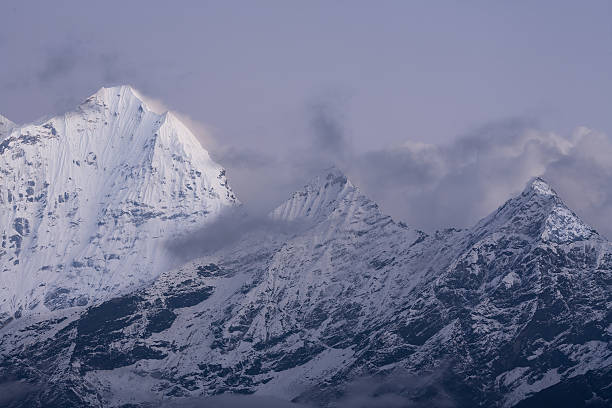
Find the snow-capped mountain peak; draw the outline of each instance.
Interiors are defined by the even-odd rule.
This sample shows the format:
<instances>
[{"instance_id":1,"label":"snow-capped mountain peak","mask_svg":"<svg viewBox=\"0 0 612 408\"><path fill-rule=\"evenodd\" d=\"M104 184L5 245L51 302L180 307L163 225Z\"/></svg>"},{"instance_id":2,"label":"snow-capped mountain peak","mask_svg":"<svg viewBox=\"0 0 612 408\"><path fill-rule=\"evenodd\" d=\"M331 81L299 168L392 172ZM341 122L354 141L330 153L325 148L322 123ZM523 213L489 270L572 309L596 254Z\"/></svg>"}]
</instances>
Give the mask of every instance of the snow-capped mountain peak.
<instances>
[{"instance_id":1,"label":"snow-capped mountain peak","mask_svg":"<svg viewBox=\"0 0 612 408\"><path fill-rule=\"evenodd\" d=\"M364 195L347 177L342 171L335 167L330 167L315 177L301 189L295 192L288 200L272 211L271 215L274 219L286 221L305 220L316 223L328 219L337 219L342 218L349 222L347 218L353 219L371 216L377 217L381 216L377 204Z\"/></svg>"},{"instance_id":2,"label":"snow-capped mountain peak","mask_svg":"<svg viewBox=\"0 0 612 408\"><path fill-rule=\"evenodd\" d=\"M348 195L356 191L356 189L343 173L338 169L333 167L316 176L300 190L293 193L290 199L285 202L275 209L272 213L273 218L291 221L301 218L313 218L325 217L331 213L335 208L339 201Z\"/></svg>"},{"instance_id":3,"label":"snow-capped mountain peak","mask_svg":"<svg viewBox=\"0 0 612 408\"><path fill-rule=\"evenodd\" d=\"M590 239L598 237L598 233L591 227L585 223L570 209L567 206L554 190L545 180L540 177L536 177L529 182L521 197L527 197L527 202L537 201L541 205L542 210L534 214L533 221L536 223L544 218L539 237L545 241L552 241L557 243L578 241Z\"/></svg>"},{"instance_id":4,"label":"snow-capped mountain peak","mask_svg":"<svg viewBox=\"0 0 612 408\"><path fill-rule=\"evenodd\" d=\"M53 309L83 304L143 284L168 268L172 261L165 249L164 241L198 226L239 203L227 182L224 169L213 161L188 128L171 113L159 114L152 112L130 86L101 89L72 111L40 123L29 124L13 129L0 146L0 219L3 227L0 254L0 322L29 309Z\"/></svg>"},{"instance_id":5,"label":"snow-capped mountain peak","mask_svg":"<svg viewBox=\"0 0 612 408\"><path fill-rule=\"evenodd\" d=\"M493 213L479 222L474 229L474 235L478 237L494 233L501 234L521 234L533 239L560 243L592 239L599 237L598 233L591 227L585 223L570 209L566 205L551 186L543 178L537 177L529 181L521 194L507 201Z\"/></svg>"},{"instance_id":6,"label":"snow-capped mountain peak","mask_svg":"<svg viewBox=\"0 0 612 408\"><path fill-rule=\"evenodd\" d=\"M102 104L110 107L119 108L114 111L122 110L131 105L140 104L145 109L149 111L154 111L145 103L145 99L132 87L128 85L118 85L120 86L107 87L103 87L84 101L81 106L87 106L93 104Z\"/></svg>"},{"instance_id":7,"label":"snow-capped mountain peak","mask_svg":"<svg viewBox=\"0 0 612 408\"><path fill-rule=\"evenodd\" d=\"M535 177L528 182L523 194L533 193L537 194L553 196L557 196L556 192L552 188L543 178L539 177Z\"/></svg>"},{"instance_id":8,"label":"snow-capped mountain peak","mask_svg":"<svg viewBox=\"0 0 612 408\"><path fill-rule=\"evenodd\" d=\"M610 384L609 276L612 269L612 246L606 242L562 242L558 231L581 231L573 222L577 219L543 180L533 180L522 194L510 200L474 228L429 236L391 221L336 168L321 173L271 214L282 220L306 219L308 226L286 233L245 234L236 245L216 251L162 274L149 285L79 310L55 310L44 320L31 315L0 329L0 375L51 386L39 395L33 393L16 407L59 405L66 406L149 406L227 392L269 395L320 406L335 406L331 401L357 379L412 373L402 384L440 372L439 387L420 386L401 394L427 406L430 391L433 406L448 394L449 406L511 406L549 387L564 387L575 382ZM554 218L567 209L573 218ZM587 386L584 399L596 398ZM24 223L14 226L25 232ZM530 406L555 405L547 402Z\"/></svg>"},{"instance_id":9,"label":"snow-capped mountain peak","mask_svg":"<svg viewBox=\"0 0 612 408\"><path fill-rule=\"evenodd\" d=\"M8 406L23 408L50 406L136 407L189 404L192 398L225 393L272 395L318 406L341 406L333 400L365 381L388 378L402 405L479 406L553 406L573 388L580 390L577 407L583 399L609 407L612 357L610 323L612 246L573 213L543 178L533 178L522 192L469 230L449 229L431 236L391 220L337 168L324 170L270 214L278 223L258 219L202 226L239 203L227 184L224 168L213 162L192 133L174 114L154 112L130 86L103 88L71 112L37 123L13 128L0 145L0 379L16 379L26 392ZM174 269L168 241L177 242L189 230L210 231L211 241L223 241L221 246L204 250L206 239L188 235L203 255ZM232 238L234 225L239 225L236 241Z\"/></svg>"}]
</instances>

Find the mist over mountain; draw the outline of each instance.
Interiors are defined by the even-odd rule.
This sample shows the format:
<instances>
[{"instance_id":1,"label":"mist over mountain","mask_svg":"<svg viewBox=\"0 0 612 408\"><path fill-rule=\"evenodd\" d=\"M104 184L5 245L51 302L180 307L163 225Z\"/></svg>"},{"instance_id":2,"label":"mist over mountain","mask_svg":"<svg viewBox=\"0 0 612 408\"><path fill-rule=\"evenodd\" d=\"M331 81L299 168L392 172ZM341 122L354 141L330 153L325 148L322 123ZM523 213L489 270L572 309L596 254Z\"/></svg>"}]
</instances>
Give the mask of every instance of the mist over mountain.
<instances>
[{"instance_id":1,"label":"mist over mountain","mask_svg":"<svg viewBox=\"0 0 612 408\"><path fill-rule=\"evenodd\" d=\"M267 213L250 214L232 191L225 169L215 162L177 115L153 112L138 92L128 86L103 88L68 113L31 124L17 125L0 117L0 216L3 228L0 255L0 405L9 407L304 406L348 407L607 406L612 402L612 242L577 215L543 177L532 177L521 191L470 227L426 232L390 217L342 171L343 134L317 106L314 126L332 139L319 140L319 148L332 153L310 179ZM339 166L322 166L338 158ZM431 147L409 147L428 152Z\"/></svg>"}]
</instances>

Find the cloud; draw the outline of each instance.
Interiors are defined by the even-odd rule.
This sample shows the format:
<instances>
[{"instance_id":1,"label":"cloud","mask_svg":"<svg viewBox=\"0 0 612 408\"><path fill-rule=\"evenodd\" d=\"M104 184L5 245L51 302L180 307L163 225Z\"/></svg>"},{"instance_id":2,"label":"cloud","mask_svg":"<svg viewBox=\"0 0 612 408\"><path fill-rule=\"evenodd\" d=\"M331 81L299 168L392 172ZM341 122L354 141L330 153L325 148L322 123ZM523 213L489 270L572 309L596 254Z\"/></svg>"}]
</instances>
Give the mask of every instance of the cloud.
<instances>
[{"instance_id":1,"label":"cloud","mask_svg":"<svg viewBox=\"0 0 612 408\"><path fill-rule=\"evenodd\" d=\"M68 35L56 43L46 45L40 58L40 62L35 65L40 67L34 76L38 81L38 85L53 87L69 84L73 86L68 90L73 94L71 98L82 98L84 95L78 95L78 88L74 89L74 85L82 81L91 82L98 81L98 85L124 82L133 71L129 68L129 58L122 56L113 48L105 49L101 45L73 35Z\"/></svg>"},{"instance_id":2,"label":"cloud","mask_svg":"<svg viewBox=\"0 0 612 408\"><path fill-rule=\"evenodd\" d=\"M183 112L172 109L170 111L182 122L187 126L196 137L202 146L208 151L212 150L217 148L218 143L214 137L209 126L202 122Z\"/></svg>"},{"instance_id":3,"label":"cloud","mask_svg":"<svg viewBox=\"0 0 612 408\"><path fill-rule=\"evenodd\" d=\"M158 407L171 408L307 408L306 406L293 403L269 396L239 395L225 394L211 397L199 398L189 398L162 403Z\"/></svg>"},{"instance_id":4,"label":"cloud","mask_svg":"<svg viewBox=\"0 0 612 408\"><path fill-rule=\"evenodd\" d=\"M612 216L612 189L606 181L612 173L612 166L607 158L612 151L611 140L605 135L583 128L568 136L542 130L534 119L514 118L488 124L459 137L447 145L432 145L408 142L395 148L368 152L356 158L353 165L349 167L349 176L368 194L382 205L383 210L415 227L430 231L453 226L464 227L472 225L522 190L531 177L542 176L548 180L571 208L602 232L609 235L612 231L612 227L607 220Z\"/></svg>"},{"instance_id":5,"label":"cloud","mask_svg":"<svg viewBox=\"0 0 612 408\"><path fill-rule=\"evenodd\" d=\"M247 235L259 234L262 240L268 234L272 233L276 236L280 234L293 234L304 230L308 225L306 221L287 221L274 219L266 214L258 214L255 210L248 213L243 207L237 210L229 211L202 227L185 235L181 238L173 240L167 243L167 247L174 255L176 262L183 263L187 261L233 245Z\"/></svg>"},{"instance_id":6,"label":"cloud","mask_svg":"<svg viewBox=\"0 0 612 408\"><path fill-rule=\"evenodd\" d=\"M350 145L346 139L342 121L342 98L336 93L312 100L305 111L305 115L309 136L308 142L304 148L287 151L280 159L267 152L247 148L225 147L213 143L212 157L228 169L228 181L244 203L239 211L227 213L200 229L168 244L170 251L179 259L183 261L200 256L236 243L245 235L254 233L263 234L270 232L289 234L299 232L308 226L302 222L294 221L290 222L274 220L267 215L271 210L289 198L291 193L302 187L311 177L334 164L341 163L351 154Z\"/></svg>"},{"instance_id":7,"label":"cloud","mask_svg":"<svg viewBox=\"0 0 612 408\"><path fill-rule=\"evenodd\" d=\"M296 134L287 135L286 142L273 148L264 145L260 148L227 146L215 143L211 150L211 156L227 169L229 183L236 192L241 201L248 204L249 210L258 213L266 213L288 199L291 193L302 187L316 174L333 165L345 168L344 163L350 162L353 150L347 135L345 124L345 115L347 99L344 93L337 91L329 91L311 99L305 104L301 113L302 127ZM300 139L298 143L290 139Z\"/></svg>"},{"instance_id":8,"label":"cloud","mask_svg":"<svg viewBox=\"0 0 612 408\"><path fill-rule=\"evenodd\" d=\"M338 105L337 101L330 99L317 99L309 104L309 112L310 116L309 121L310 126L313 132L312 145L311 147L317 152L343 156L349 148L345 134L342 107Z\"/></svg>"},{"instance_id":9,"label":"cloud","mask_svg":"<svg viewBox=\"0 0 612 408\"><path fill-rule=\"evenodd\" d=\"M407 142L399 147L384 150L368 152L359 157L350 170L359 185L393 215L406 221L411 225L428 230L453 226L466 226L475 222L521 189L530 177L542 174L549 163L561 157L568 150L568 142L556 135L540 131L534 121L523 119L509 119L480 127L446 145L431 145Z\"/></svg>"},{"instance_id":10,"label":"cloud","mask_svg":"<svg viewBox=\"0 0 612 408\"><path fill-rule=\"evenodd\" d=\"M47 83L62 77L68 76L77 66L81 62L81 57L78 52L74 47L64 47L51 50L44 61L42 68L38 75L38 80L42 83Z\"/></svg>"},{"instance_id":11,"label":"cloud","mask_svg":"<svg viewBox=\"0 0 612 408\"><path fill-rule=\"evenodd\" d=\"M333 165L344 167L353 158L353 148L347 134L347 113L349 100L346 93L336 90L328 90L328 92L321 94L314 98L307 104L306 117L308 125L308 135L310 139L306 149L300 155L301 160L296 164L305 169L312 169L316 172Z\"/></svg>"},{"instance_id":12,"label":"cloud","mask_svg":"<svg viewBox=\"0 0 612 408\"><path fill-rule=\"evenodd\" d=\"M449 372L449 365L445 364L429 372L423 372L418 375L402 370L397 370L389 374L360 377L341 385L321 388L315 388L304 394L303 398L308 402L326 402L330 408L422 408L426 407L445 408L455 407L457 404L455 399L443 384L445 377Z\"/></svg>"},{"instance_id":13,"label":"cloud","mask_svg":"<svg viewBox=\"0 0 612 408\"><path fill-rule=\"evenodd\" d=\"M7 406L21 401L35 393L40 392L40 387L37 386L24 381L12 380L8 380L4 379L4 381L0 382L0 406Z\"/></svg>"},{"instance_id":14,"label":"cloud","mask_svg":"<svg viewBox=\"0 0 612 408\"><path fill-rule=\"evenodd\" d=\"M263 149L215 146L212 156L228 169L228 179L240 198L260 213L268 211L281 203L322 169L334 164L345 171L351 180L380 205L383 211L413 227L429 231L451 227L469 227L522 190L530 178L541 175L548 180L572 209L606 236L612 236L612 189L607 182L612 174L612 165L608 159L612 153L612 142L608 136L585 128L580 128L570 135L563 135L542 129L537 120L530 117L515 117L484 124L444 144L435 145L408 140L399 146L359 153L353 148L347 127L348 98L342 92L326 92L308 101L303 112L305 135L301 148L290 148L274 155Z\"/></svg>"},{"instance_id":15,"label":"cloud","mask_svg":"<svg viewBox=\"0 0 612 408\"><path fill-rule=\"evenodd\" d=\"M353 149L346 125L347 98L341 93L328 92L310 100L303 113L306 140L302 149L289 149L275 157L264 150L225 148L212 155L228 168L228 178L242 201L250 204L260 212L277 206L316 173L333 164L345 171L351 180L380 205L384 212L414 227L429 231L451 227L469 227L522 190L531 177L542 176L549 180L569 206L604 235L612 236L612 189L607 182L612 174L608 158L612 152L612 141L605 135L581 127L569 136L543 130L536 119L529 117L514 117L485 124L457 137L448 143L438 145L409 141L395 147L358 153Z\"/></svg>"},{"instance_id":16,"label":"cloud","mask_svg":"<svg viewBox=\"0 0 612 408\"><path fill-rule=\"evenodd\" d=\"M276 158L267 153L248 148L227 147L219 150L218 152L214 154L215 158L228 167L235 169L242 169L257 170L276 164Z\"/></svg>"},{"instance_id":17,"label":"cloud","mask_svg":"<svg viewBox=\"0 0 612 408\"><path fill-rule=\"evenodd\" d=\"M205 408L209 407L220 408L313 408L317 406L326 406L334 408L451 408L458 405L453 397L443 384L448 368L447 363L437 369L417 375L400 370L384 376L367 376L355 379L342 385L338 388L334 387L314 388L304 393L302 397L296 398L297 402L284 400L270 396L250 395L223 394L210 397L175 399L171 401L165 401L158 406L166 408Z\"/></svg>"},{"instance_id":18,"label":"cloud","mask_svg":"<svg viewBox=\"0 0 612 408\"><path fill-rule=\"evenodd\" d=\"M612 186L610 182L612 178L612 163L610 159L612 155L612 140L605 134L584 128L578 128L573 136L573 144L571 150L560 158L549 165L543 175L551 184L568 205L601 233L610 238L612 237Z\"/></svg>"}]
</instances>

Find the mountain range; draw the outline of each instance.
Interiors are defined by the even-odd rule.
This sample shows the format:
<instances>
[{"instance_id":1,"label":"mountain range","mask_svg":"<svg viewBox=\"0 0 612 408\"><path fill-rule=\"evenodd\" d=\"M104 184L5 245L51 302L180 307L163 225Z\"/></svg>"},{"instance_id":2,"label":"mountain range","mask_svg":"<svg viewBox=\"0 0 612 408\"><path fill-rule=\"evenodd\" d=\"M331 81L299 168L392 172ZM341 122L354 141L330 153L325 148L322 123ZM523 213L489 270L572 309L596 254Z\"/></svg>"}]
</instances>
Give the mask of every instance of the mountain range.
<instances>
[{"instance_id":1,"label":"mountain range","mask_svg":"<svg viewBox=\"0 0 612 408\"><path fill-rule=\"evenodd\" d=\"M4 229L0 260L0 378L6 395L0 403L12 407L152 407L186 403L221 394L269 396L307 406L413 406L468 407L610 406L612 402L612 244L570 210L546 181L536 177L516 196L471 228L424 233L389 217L337 168L326 169L261 220L252 221L234 241L214 245L215 233L200 241L201 231L223 231L245 216L221 166L213 162L191 132L174 115L153 113L135 90L126 86L100 89L73 112L34 124L18 126L0 116L0 215ZM183 264L177 247L202 245L197 257Z\"/></svg>"}]
</instances>

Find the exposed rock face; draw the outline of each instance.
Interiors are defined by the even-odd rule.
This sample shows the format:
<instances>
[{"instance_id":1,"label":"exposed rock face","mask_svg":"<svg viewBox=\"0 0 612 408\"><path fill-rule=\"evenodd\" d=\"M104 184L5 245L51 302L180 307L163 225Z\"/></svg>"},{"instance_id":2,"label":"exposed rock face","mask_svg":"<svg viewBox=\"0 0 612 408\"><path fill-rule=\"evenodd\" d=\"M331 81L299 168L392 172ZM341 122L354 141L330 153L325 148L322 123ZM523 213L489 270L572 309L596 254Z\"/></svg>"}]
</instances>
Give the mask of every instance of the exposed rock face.
<instances>
[{"instance_id":1,"label":"exposed rock face","mask_svg":"<svg viewBox=\"0 0 612 408\"><path fill-rule=\"evenodd\" d=\"M211 161L192 134L173 115L153 113L130 87L102 89L74 111L39 124L19 126L0 119L0 172L0 214L3 236L0 251L0 388L0 404L13 407L148 407L226 392L267 395L328 407L355 393L360 401L390 392L407 406L610 406L612 402L612 245L571 211L544 180L536 178L518 195L469 230L448 229L429 235L392 221L336 168L324 172L272 212L261 228L248 230L240 240L171 271L172 255L165 243L202 226L238 203L228 186L223 168Z\"/></svg>"},{"instance_id":2,"label":"exposed rock face","mask_svg":"<svg viewBox=\"0 0 612 408\"><path fill-rule=\"evenodd\" d=\"M0 255L0 326L10 320L28 313L84 305L139 287L170 267L172 259L165 250L164 241L204 223L238 202L227 184L223 168L212 161L190 131L172 113L158 114L152 112L130 86L101 89L72 112L38 123L18 127L0 118L0 132L7 131L0 139L0 209L1 240Z\"/></svg>"},{"instance_id":3,"label":"exposed rock face","mask_svg":"<svg viewBox=\"0 0 612 408\"><path fill-rule=\"evenodd\" d=\"M1 364L4 376L27 379L41 389L13 406L129 406L225 392L268 394L319 405L332 404L346 392L347 386L363 377L396 378L395 390L405 401L454 406L580 406L589 401L595 406L605 406L611 402L612 359L611 320L612 246L576 216L542 179L534 179L520 196L510 200L470 230L446 230L430 236L398 224L385 215L338 171L333 168L313 181L270 214L277 222L300 222L297 229L252 231L235 245L161 275L152 285L88 308L55 311L51 317L16 321L0 332Z\"/></svg>"}]
</instances>

